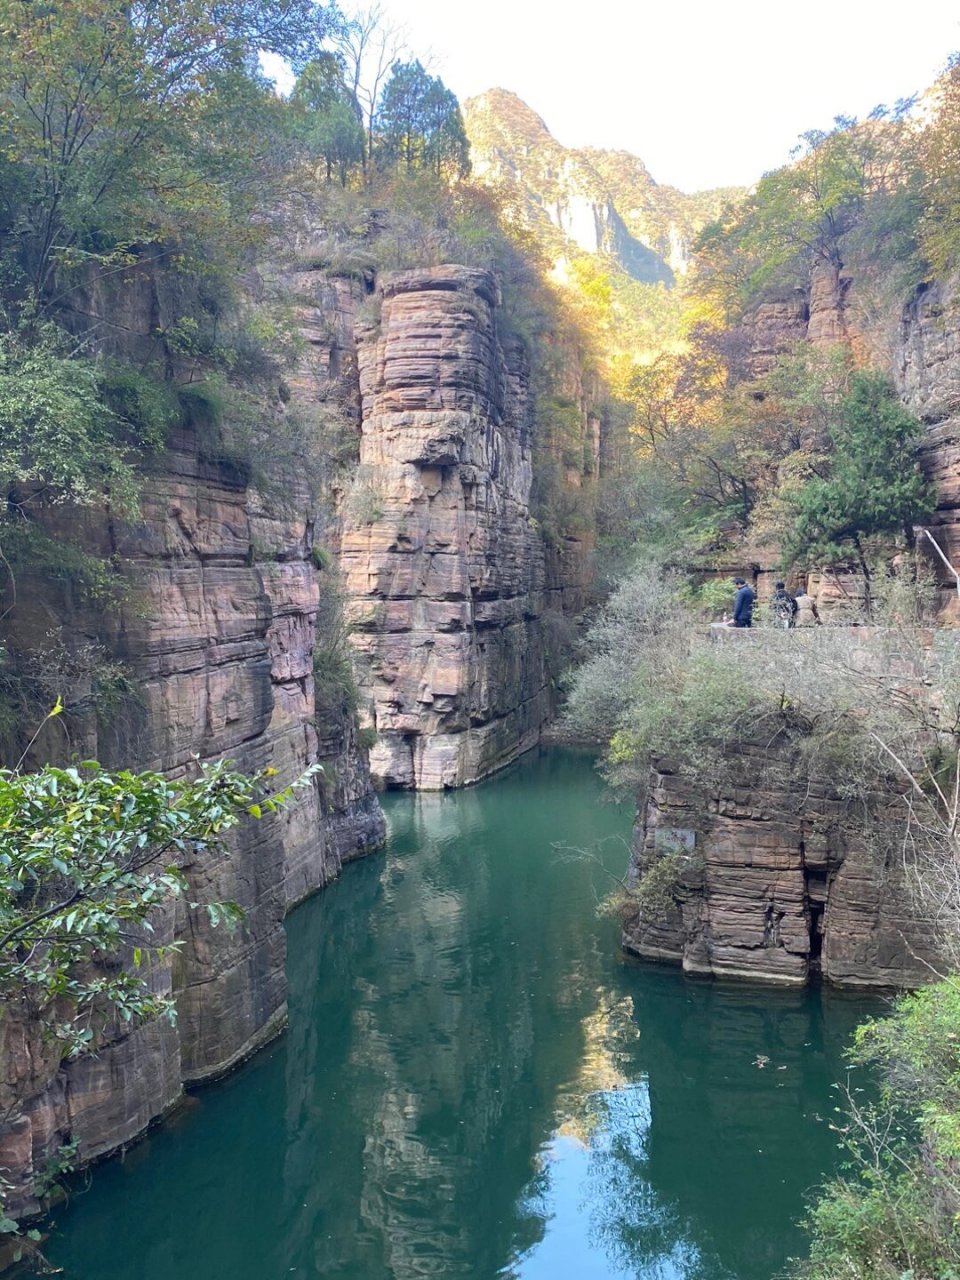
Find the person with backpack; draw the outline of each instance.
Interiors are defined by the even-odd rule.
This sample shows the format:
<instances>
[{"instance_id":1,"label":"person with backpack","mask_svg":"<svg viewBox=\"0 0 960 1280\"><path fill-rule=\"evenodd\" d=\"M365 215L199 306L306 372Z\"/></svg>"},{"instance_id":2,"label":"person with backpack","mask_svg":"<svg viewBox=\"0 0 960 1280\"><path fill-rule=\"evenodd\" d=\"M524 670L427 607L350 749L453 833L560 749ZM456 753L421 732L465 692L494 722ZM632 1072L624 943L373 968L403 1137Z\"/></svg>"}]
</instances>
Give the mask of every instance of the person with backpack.
<instances>
[{"instance_id":1,"label":"person with backpack","mask_svg":"<svg viewBox=\"0 0 960 1280\"><path fill-rule=\"evenodd\" d=\"M770 607L771 615L777 625L785 629L793 628L796 624L798 605L796 599L786 590L784 582L778 581L775 585L775 591L770 601Z\"/></svg>"}]
</instances>

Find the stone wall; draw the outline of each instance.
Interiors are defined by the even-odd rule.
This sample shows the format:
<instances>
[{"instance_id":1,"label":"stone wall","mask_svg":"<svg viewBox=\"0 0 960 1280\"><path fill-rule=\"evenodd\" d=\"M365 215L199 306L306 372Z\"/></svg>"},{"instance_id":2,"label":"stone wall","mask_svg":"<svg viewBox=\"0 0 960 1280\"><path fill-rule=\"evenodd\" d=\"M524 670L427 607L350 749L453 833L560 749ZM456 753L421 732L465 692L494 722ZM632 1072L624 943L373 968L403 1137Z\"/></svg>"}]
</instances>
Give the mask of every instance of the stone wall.
<instances>
[{"instance_id":1,"label":"stone wall","mask_svg":"<svg viewBox=\"0 0 960 1280\"><path fill-rule=\"evenodd\" d=\"M653 760L648 796L638 814L630 866L634 884L672 852L682 851L663 893L632 914L624 926L624 947L642 957L681 964L685 971L697 974L802 985L817 975L838 986L911 987L924 983L937 966L929 928L916 918L895 859L885 857L865 838L862 812L850 809L828 776L810 777L805 769L791 782L792 746L771 743L769 730L761 741L745 736L727 751L728 781L714 793L694 784L668 760ZM882 821L884 805L891 805L888 821L896 831L904 821L901 797L877 797L875 819Z\"/></svg>"}]
</instances>

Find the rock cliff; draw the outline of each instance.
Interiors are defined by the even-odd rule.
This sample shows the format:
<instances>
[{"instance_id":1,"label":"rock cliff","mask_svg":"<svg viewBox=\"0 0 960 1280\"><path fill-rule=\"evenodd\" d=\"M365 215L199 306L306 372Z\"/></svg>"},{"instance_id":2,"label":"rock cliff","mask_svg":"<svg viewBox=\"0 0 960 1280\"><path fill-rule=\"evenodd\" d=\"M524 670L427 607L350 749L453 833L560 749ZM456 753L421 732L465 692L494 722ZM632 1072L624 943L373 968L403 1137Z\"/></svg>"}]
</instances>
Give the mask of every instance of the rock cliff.
<instances>
[{"instance_id":1,"label":"rock cliff","mask_svg":"<svg viewBox=\"0 0 960 1280\"><path fill-rule=\"evenodd\" d=\"M893 373L907 407L925 423L927 431L921 454L922 466L937 488L937 508L929 528L951 564L960 570L960 281L956 278L921 287L904 308L893 352ZM930 559L941 586L941 619L952 625L960 624L960 594L956 579L934 553Z\"/></svg>"},{"instance_id":2,"label":"rock cliff","mask_svg":"<svg viewBox=\"0 0 960 1280\"><path fill-rule=\"evenodd\" d=\"M292 905L335 878L342 864L380 842L384 827L349 697L320 697L314 657L351 631L362 712L377 735L371 762L385 784L436 789L468 783L511 761L537 741L553 705L549 623L584 608L589 582L589 536L560 535L550 547L531 512L534 418L525 347L503 330L496 281L485 271L447 266L358 282L304 269L288 280L305 351L281 398L306 426L308 446L324 463L312 487L300 468L252 486L249 470L200 431L183 426L146 482L142 523L130 531L86 529L83 536L128 562L136 592L117 618L105 618L45 589L18 614L23 644L42 635L54 615L79 638L100 642L123 663L137 694L107 723L91 708L76 713L72 749L113 763L183 774L199 759L227 756L243 771L274 767L281 788L317 761L325 771L290 807L239 830L229 857L202 855L188 869L192 901L236 900L245 913L237 932L211 929L204 914L179 903L157 920L156 940L181 947L150 979L177 1000L178 1022L106 1028L96 1053L62 1065L31 1022L8 1010L0 1019L0 1164L11 1171L13 1209L30 1208L34 1176L63 1144L77 1141L81 1160L93 1159L132 1139L180 1098L183 1086L224 1072L282 1028L286 1012L284 915ZM599 426L583 407L576 450L582 461L566 483L584 486L599 469ZM125 329L159 308L149 278L126 294Z\"/></svg>"},{"instance_id":3,"label":"rock cliff","mask_svg":"<svg viewBox=\"0 0 960 1280\"><path fill-rule=\"evenodd\" d=\"M760 781L766 746L746 741L729 754L738 781L720 796L697 792L664 761L654 762L648 799L638 816L632 865L638 878L681 839L695 843L696 853L676 888L675 900L667 912L633 916L624 930L624 946L641 956L681 963L688 972L803 984L815 973L838 985L915 986L927 980L935 961L926 929L912 916L905 891L890 867L879 873L875 854L841 822L842 801L825 778L816 787L765 789ZM884 361L906 404L927 426L920 462L938 489L938 504L930 528L949 561L960 568L960 290L956 279L924 286L896 313L893 337L870 331L857 300L857 282L845 273L817 269L808 286L759 303L730 344L740 355L739 376L758 376L801 340L826 347L844 343L859 357L868 348ZM807 586L818 598L823 613L862 595L862 582L854 572L811 576ZM929 560L940 582L940 624L960 623L960 599L955 578L933 552ZM759 573L760 586L768 593L772 571Z\"/></svg>"},{"instance_id":4,"label":"rock cliff","mask_svg":"<svg viewBox=\"0 0 960 1280\"><path fill-rule=\"evenodd\" d=\"M640 160L626 152L565 148L552 136L543 120L513 93L500 89L493 89L463 104L475 176L511 193L528 224L558 258L573 248L590 254L606 254L636 281L669 284L685 273L697 233L736 192L733 188L690 195L656 183Z\"/></svg>"},{"instance_id":5,"label":"rock cliff","mask_svg":"<svg viewBox=\"0 0 960 1280\"><path fill-rule=\"evenodd\" d=\"M290 784L310 763L324 766L316 784L297 791L289 807L239 827L228 856L203 852L187 869L192 901L234 900L244 909L237 930L212 929L204 912L179 903L156 922L156 941L181 944L171 963L158 964L150 981L176 997L177 1021L107 1028L96 1053L61 1065L54 1047L12 1009L0 1014L0 1163L13 1185L9 1201L15 1211L30 1207L34 1176L64 1143L76 1142L84 1162L124 1144L177 1101L185 1083L220 1075L279 1031L286 1017L284 917L290 906L335 878L344 862L376 846L383 838L383 821L351 716L339 714L317 719L313 663L324 573L314 565L314 514L306 490L289 481L275 497L251 487L243 470L227 459L211 457L192 430L183 429L144 486L143 519L116 547L129 563L135 591L119 617L107 619L69 612L69 601L45 597L39 610L27 608L17 616L21 631L49 625L51 615L104 643L123 661L136 695L108 725L82 715L72 747L110 764L159 769L178 777L199 759L228 757L242 770L277 769L277 786Z\"/></svg>"},{"instance_id":6,"label":"rock cliff","mask_svg":"<svg viewBox=\"0 0 960 1280\"><path fill-rule=\"evenodd\" d=\"M535 743L551 708L541 620L548 601L544 543L529 508L532 477L531 407L524 349L498 332L498 287L487 272L449 266L394 274L380 283L380 323L359 332L358 354L363 419L359 468L344 502L340 551L361 691L378 738L371 752L372 769L387 785L435 789L469 783L495 770Z\"/></svg>"},{"instance_id":7,"label":"rock cliff","mask_svg":"<svg viewBox=\"0 0 960 1280\"><path fill-rule=\"evenodd\" d=\"M799 985L818 975L837 986L914 987L926 982L936 960L927 929L912 916L906 892L890 868L878 869L875 854L839 821L843 803L826 781L815 786L769 789L756 782L768 746L759 742L743 744L736 755L737 781L718 795L700 793L662 761L654 761L649 798L638 817L632 860L633 873L639 877L681 842L692 845L693 856L673 892L670 907L634 914L624 926L625 949L645 958L677 963L688 973Z\"/></svg>"}]
</instances>

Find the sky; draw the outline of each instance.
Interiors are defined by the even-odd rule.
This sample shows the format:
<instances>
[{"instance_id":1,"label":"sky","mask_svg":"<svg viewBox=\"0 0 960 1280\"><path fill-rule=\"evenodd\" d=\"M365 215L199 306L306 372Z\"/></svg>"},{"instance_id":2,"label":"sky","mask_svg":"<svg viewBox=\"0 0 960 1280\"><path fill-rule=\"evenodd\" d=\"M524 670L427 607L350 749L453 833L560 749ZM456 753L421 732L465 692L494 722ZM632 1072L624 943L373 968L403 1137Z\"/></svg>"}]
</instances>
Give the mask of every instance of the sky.
<instances>
[{"instance_id":1,"label":"sky","mask_svg":"<svg viewBox=\"0 0 960 1280\"><path fill-rule=\"evenodd\" d=\"M626 149L642 159L656 180L690 191L725 185L751 185L764 172L785 162L801 131L828 127L836 114L864 117L877 103L890 103L928 87L960 43L959 0L727 0L547 0L381 0L382 9L407 32L409 48L463 100L494 86L512 90L535 110L562 145Z\"/></svg>"}]
</instances>

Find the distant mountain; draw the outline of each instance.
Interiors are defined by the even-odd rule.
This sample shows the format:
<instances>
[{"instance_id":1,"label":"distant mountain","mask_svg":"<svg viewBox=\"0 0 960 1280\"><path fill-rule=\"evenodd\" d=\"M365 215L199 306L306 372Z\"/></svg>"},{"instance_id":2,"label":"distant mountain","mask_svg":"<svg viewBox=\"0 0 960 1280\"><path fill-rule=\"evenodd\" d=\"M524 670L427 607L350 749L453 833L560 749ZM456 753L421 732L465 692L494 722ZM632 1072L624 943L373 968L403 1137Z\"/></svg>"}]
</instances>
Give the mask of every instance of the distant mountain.
<instances>
[{"instance_id":1,"label":"distant mountain","mask_svg":"<svg viewBox=\"0 0 960 1280\"><path fill-rule=\"evenodd\" d=\"M493 89L466 102L463 109L475 176L482 180L511 186L526 220L557 260L573 251L609 255L634 281L671 285L686 272L694 238L727 201L743 193L732 187L690 195L656 183L640 159L626 152L565 148L552 136L543 120L515 94L501 89Z\"/></svg>"}]
</instances>

